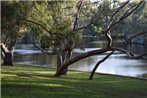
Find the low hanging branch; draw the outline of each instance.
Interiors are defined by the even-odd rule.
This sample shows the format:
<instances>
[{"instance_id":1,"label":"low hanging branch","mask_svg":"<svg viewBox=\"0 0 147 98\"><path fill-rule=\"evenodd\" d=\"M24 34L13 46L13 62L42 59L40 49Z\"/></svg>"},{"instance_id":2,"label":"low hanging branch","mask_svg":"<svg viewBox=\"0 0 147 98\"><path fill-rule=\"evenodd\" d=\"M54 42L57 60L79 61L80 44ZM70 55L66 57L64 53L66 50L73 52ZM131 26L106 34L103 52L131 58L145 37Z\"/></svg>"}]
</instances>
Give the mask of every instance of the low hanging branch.
<instances>
[{"instance_id":1,"label":"low hanging branch","mask_svg":"<svg viewBox=\"0 0 147 98\"><path fill-rule=\"evenodd\" d=\"M104 53L108 51L113 51L116 49L112 48L104 48L102 49L91 51L84 53L80 54L77 56L73 57L64 63L56 73L55 76L58 77L61 75L62 70L63 70L72 64L80 60L91 56L100 54Z\"/></svg>"},{"instance_id":2,"label":"low hanging branch","mask_svg":"<svg viewBox=\"0 0 147 98\"><path fill-rule=\"evenodd\" d=\"M89 77L89 80L92 80L96 70L101 63L102 63L115 52L113 51L110 53L101 60L97 62L97 63L93 69Z\"/></svg>"},{"instance_id":3,"label":"low hanging branch","mask_svg":"<svg viewBox=\"0 0 147 98\"><path fill-rule=\"evenodd\" d=\"M136 59L141 59L141 58L145 60L147 60L147 58L144 57L147 56L147 52L140 55L134 56L131 58Z\"/></svg>"}]
</instances>

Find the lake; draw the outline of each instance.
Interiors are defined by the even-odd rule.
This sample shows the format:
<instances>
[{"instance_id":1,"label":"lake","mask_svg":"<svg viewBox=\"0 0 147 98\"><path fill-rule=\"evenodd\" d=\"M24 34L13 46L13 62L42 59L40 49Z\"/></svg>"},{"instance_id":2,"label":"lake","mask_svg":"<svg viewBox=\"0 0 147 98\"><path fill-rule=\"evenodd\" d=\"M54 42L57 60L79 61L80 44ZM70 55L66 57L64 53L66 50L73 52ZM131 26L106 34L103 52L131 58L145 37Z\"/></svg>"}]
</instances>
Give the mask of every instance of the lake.
<instances>
[{"instance_id":1,"label":"lake","mask_svg":"<svg viewBox=\"0 0 147 98\"><path fill-rule=\"evenodd\" d=\"M103 73L119 75L135 77L146 78L147 80L147 60L141 60L129 59L126 54L124 54L117 52L111 56L104 62L100 65L96 71L96 72ZM16 49L14 54L15 54L14 58L14 62L17 64L24 64L29 65L46 67L51 68L56 68L56 55L48 55L42 54L39 50L33 49L26 49L22 48L24 49ZM106 56L103 53L102 55L92 56L85 59L79 61L73 64L68 69L81 71L86 71L90 72L98 61L99 60ZM84 45L85 50L78 49L74 49L74 53L78 54L79 53L85 52L93 50L98 49L101 47L105 47L107 43L103 42L91 42L91 43ZM143 45L133 44L134 45L124 46L123 47L132 51L137 54L141 54L145 52L147 52L147 46ZM121 46L123 46L119 43L115 43L115 45Z\"/></svg>"}]
</instances>

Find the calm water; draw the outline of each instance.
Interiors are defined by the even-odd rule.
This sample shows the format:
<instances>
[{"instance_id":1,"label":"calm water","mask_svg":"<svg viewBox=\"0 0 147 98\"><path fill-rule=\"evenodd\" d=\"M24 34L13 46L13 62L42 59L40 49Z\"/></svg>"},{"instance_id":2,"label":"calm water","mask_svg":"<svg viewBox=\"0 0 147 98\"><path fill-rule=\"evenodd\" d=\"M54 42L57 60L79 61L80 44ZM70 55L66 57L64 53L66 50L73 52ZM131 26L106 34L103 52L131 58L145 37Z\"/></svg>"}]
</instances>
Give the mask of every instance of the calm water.
<instances>
[{"instance_id":1,"label":"calm water","mask_svg":"<svg viewBox=\"0 0 147 98\"><path fill-rule=\"evenodd\" d=\"M118 53L114 54L110 57L103 63L102 63L96 71L96 72L112 74L128 76L136 77L140 77L147 78L147 61L145 60L135 60L127 58L128 57L124 54L123 54ZM42 54L39 50L30 50L20 49L16 49L14 59L15 63L20 64L32 65L39 66L55 68L56 66L56 55L46 55ZM74 70L85 71L91 71L98 60L99 60L106 56L103 54L104 55L92 56L90 57L82 60L71 65L70 68L70 69ZM97 47L105 47L106 44L104 43L92 42L92 43L85 45L85 50L75 49L74 51L75 53L79 53L94 50L99 48ZM140 54L144 52L147 52L147 47L140 45L133 45L125 48L132 49L134 53ZM91 47L95 47L96 48L91 48Z\"/></svg>"}]
</instances>

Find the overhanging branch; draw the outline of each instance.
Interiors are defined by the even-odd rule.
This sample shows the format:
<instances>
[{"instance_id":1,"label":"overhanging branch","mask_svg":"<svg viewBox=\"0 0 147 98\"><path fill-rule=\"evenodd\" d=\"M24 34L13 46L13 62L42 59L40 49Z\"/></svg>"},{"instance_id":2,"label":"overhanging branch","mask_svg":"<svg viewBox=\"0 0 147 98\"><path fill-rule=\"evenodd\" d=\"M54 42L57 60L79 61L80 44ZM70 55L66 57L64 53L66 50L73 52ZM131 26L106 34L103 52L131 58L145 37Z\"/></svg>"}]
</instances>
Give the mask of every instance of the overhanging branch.
<instances>
[{"instance_id":1,"label":"overhanging branch","mask_svg":"<svg viewBox=\"0 0 147 98\"><path fill-rule=\"evenodd\" d=\"M126 42L128 42L137 37L144 34L147 34L147 31L143 31L143 32L138 33L126 39Z\"/></svg>"}]
</instances>

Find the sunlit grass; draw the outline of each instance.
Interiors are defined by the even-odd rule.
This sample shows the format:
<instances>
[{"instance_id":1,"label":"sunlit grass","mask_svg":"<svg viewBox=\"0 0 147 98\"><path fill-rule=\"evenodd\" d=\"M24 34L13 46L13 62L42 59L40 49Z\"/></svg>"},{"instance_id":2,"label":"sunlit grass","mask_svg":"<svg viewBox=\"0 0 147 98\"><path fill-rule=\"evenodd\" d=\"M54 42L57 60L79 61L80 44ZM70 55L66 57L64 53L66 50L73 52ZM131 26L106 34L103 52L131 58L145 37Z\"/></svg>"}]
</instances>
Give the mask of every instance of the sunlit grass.
<instances>
[{"instance_id":1,"label":"sunlit grass","mask_svg":"<svg viewBox=\"0 0 147 98\"><path fill-rule=\"evenodd\" d=\"M94 80L91 81L87 79L89 75L90 74L86 72L82 72L70 71L67 76L63 76L59 78L53 77L54 73L55 73L55 69L51 69L45 68L26 66L21 65L18 65L14 66L10 66L12 67L6 66L2 66L2 71L1 69L2 75L1 74L2 83L1 88L2 94L2 98L147 98L147 81L138 79L132 78L121 77L108 75L98 74L95 75Z\"/></svg>"}]
</instances>

